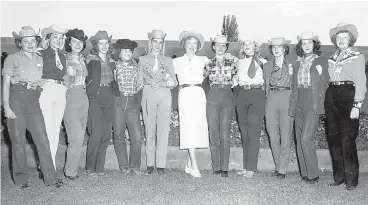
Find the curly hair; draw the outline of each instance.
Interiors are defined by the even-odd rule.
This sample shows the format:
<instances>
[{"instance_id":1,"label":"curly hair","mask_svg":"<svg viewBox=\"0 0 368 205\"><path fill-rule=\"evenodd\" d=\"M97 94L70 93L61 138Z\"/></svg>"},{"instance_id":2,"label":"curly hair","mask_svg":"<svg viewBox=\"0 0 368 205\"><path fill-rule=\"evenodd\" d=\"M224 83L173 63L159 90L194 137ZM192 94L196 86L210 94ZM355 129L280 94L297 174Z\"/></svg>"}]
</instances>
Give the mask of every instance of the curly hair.
<instances>
[{"instance_id":1,"label":"curly hair","mask_svg":"<svg viewBox=\"0 0 368 205\"><path fill-rule=\"evenodd\" d=\"M214 48L213 47L215 46L216 42L212 42L211 44L211 48L214 53L216 52ZM225 53L227 51L229 47L229 43L226 43L226 48Z\"/></svg>"},{"instance_id":2,"label":"curly hair","mask_svg":"<svg viewBox=\"0 0 368 205\"><path fill-rule=\"evenodd\" d=\"M24 37L18 37L14 39L16 47L21 50L23 48L18 44L20 44L23 38ZM35 36L36 40L36 47L38 47L38 46L41 41L41 37L39 36Z\"/></svg>"},{"instance_id":3,"label":"curly hair","mask_svg":"<svg viewBox=\"0 0 368 205\"><path fill-rule=\"evenodd\" d=\"M238 57L240 59L244 59L246 56L244 49L244 42L242 42L241 49L239 50ZM256 43L252 42L254 43L254 52L255 54L260 52L260 46L257 46Z\"/></svg>"},{"instance_id":4,"label":"curly hair","mask_svg":"<svg viewBox=\"0 0 368 205\"><path fill-rule=\"evenodd\" d=\"M319 56L320 56L322 52L320 51L321 43L322 42L318 41L313 40L313 53ZM302 57L304 56L304 52L302 48L302 40L300 40L297 44L295 48L295 49L297 56Z\"/></svg>"},{"instance_id":5,"label":"curly hair","mask_svg":"<svg viewBox=\"0 0 368 205\"><path fill-rule=\"evenodd\" d=\"M284 49L285 49L284 56L285 56L289 54L289 45L283 45ZM270 45L269 48L269 52L273 55L272 49L273 45Z\"/></svg>"},{"instance_id":6,"label":"curly hair","mask_svg":"<svg viewBox=\"0 0 368 205\"><path fill-rule=\"evenodd\" d=\"M350 31L346 30L341 30L331 37L331 42L337 47L338 47L336 41L337 35L341 33L348 33L350 38L349 39L349 47L354 45L355 44L357 39L356 38Z\"/></svg>"},{"instance_id":7,"label":"curly hair","mask_svg":"<svg viewBox=\"0 0 368 205\"><path fill-rule=\"evenodd\" d=\"M99 49L97 43L98 45L98 41L94 40L92 40L92 47L90 51L90 54L94 55L98 55L99 53ZM110 56L112 55L114 49L113 48L111 42L111 40L108 40L109 46L109 48L107 52L107 56L111 57Z\"/></svg>"},{"instance_id":8,"label":"curly hair","mask_svg":"<svg viewBox=\"0 0 368 205\"><path fill-rule=\"evenodd\" d=\"M69 45L71 41L72 36L68 36L65 40L65 51L67 52L71 52L72 50L70 45ZM81 51L79 52L82 52L86 47L86 40L82 40L76 39L83 42L83 47Z\"/></svg>"},{"instance_id":9,"label":"curly hair","mask_svg":"<svg viewBox=\"0 0 368 205\"><path fill-rule=\"evenodd\" d=\"M196 39L197 43L197 51L195 52L198 52L202 45L201 44L201 43L197 37L193 36L189 36L184 38L180 41L180 46L183 51L185 51L185 45L187 41L187 40Z\"/></svg>"},{"instance_id":10,"label":"curly hair","mask_svg":"<svg viewBox=\"0 0 368 205\"><path fill-rule=\"evenodd\" d=\"M112 53L111 57L116 61L117 61L121 58L119 56L120 54L122 49L120 48L115 48ZM134 50L135 49L130 49L133 54Z\"/></svg>"}]
</instances>

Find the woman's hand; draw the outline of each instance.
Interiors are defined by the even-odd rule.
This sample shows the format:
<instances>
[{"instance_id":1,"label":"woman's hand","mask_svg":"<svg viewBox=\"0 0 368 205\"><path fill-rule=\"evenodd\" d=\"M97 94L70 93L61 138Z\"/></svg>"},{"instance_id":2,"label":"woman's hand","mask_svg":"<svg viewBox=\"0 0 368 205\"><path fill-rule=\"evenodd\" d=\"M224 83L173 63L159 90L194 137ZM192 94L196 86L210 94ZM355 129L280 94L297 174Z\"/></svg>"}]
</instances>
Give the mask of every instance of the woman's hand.
<instances>
[{"instance_id":1,"label":"woman's hand","mask_svg":"<svg viewBox=\"0 0 368 205\"><path fill-rule=\"evenodd\" d=\"M9 106L5 106L4 108L5 116L6 117L9 119L16 119L17 118L13 111L12 110Z\"/></svg>"},{"instance_id":2,"label":"woman's hand","mask_svg":"<svg viewBox=\"0 0 368 205\"><path fill-rule=\"evenodd\" d=\"M158 90L160 87L160 85L154 82L151 83L151 88L155 90Z\"/></svg>"},{"instance_id":3,"label":"woman's hand","mask_svg":"<svg viewBox=\"0 0 368 205\"><path fill-rule=\"evenodd\" d=\"M359 109L355 107L353 107L350 114L350 118L353 119L358 119L359 117Z\"/></svg>"}]
</instances>

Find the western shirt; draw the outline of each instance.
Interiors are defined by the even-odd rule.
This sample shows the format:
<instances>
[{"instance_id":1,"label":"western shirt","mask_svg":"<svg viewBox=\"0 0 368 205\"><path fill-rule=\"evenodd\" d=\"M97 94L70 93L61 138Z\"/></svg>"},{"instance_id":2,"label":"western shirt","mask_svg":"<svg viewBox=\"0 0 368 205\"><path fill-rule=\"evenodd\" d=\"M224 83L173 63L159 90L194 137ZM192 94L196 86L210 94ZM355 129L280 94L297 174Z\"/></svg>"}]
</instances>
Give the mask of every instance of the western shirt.
<instances>
[{"instance_id":1,"label":"western shirt","mask_svg":"<svg viewBox=\"0 0 368 205\"><path fill-rule=\"evenodd\" d=\"M61 71L56 65L55 50L49 46L48 48L40 52L43 59L43 74L42 78L45 79L61 80L61 81L65 80L63 78L66 73L66 59L64 55L59 52L57 52L58 55L63 68Z\"/></svg>"},{"instance_id":2,"label":"western shirt","mask_svg":"<svg viewBox=\"0 0 368 205\"><path fill-rule=\"evenodd\" d=\"M249 58L239 59L238 64L238 70L237 74L239 79L239 85L259 85L264 83L263 75L263 71L259 64L257 62L253 62L255 63L256 73L253 79L248 76L248 71L250 67L252 61L252 57ZM267 61L268 60L261 58L259 58L259 59L264 65Z\"/></svg>"},{"instance_id":3,"label":"western shirt","mask_svg":"<svg viewBox=\"0 0 368 205\"><path fill-rule=\"evenodd\" d=\"M207 62L208 62L208 58L205 56L197 56L195 55L191 58L184 54L184 56L177 58L176 57L173 61L175 72L177 75L178 80L180 85L187 84L202 84L202 83L204 79L203 73L203 69Z\"/></svg>"}]
</instances>

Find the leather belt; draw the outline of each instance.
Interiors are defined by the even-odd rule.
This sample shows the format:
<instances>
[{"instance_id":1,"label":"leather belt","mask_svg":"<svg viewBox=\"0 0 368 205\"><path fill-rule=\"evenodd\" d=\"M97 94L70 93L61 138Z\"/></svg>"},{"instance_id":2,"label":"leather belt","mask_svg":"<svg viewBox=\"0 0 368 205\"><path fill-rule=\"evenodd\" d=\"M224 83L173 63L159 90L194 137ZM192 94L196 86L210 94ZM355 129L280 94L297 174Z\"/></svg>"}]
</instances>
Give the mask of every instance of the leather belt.
<instances>
[{"instance_id":1,"label":"leather belt","mask_svg":"<svg viewBox=\"0 0 368 205\"><path fill-rule=\"evenodd\" d=\"M310 85L306 85L302 84L297 86L299 87L297 88L311 88L311 86Z\"/></svg>"},{"instance_id":2,"label":"leather belt","mask_svg":"<svg viewBox=\"0 0 368 205\"><path fill-rule=\"evenodd\" d=\"M108 83L103 83L105 84L100 84L100 87L110 87L110 84Z\"/></svg>"},{"instance_id":3,"label":"leather belt","mask_svg":"<svg viewBox=\"0 0 368 205\"><path fill-rule=\"evenodd\" d=\"M270 87L270 91L277 91L290 90L290 87Z\"/></svg>"},{"instance_id":4,"label":"leather belt","mask_svg":"<svg viewBox=\"0 0 368 205\"><path fill-rule=\"evenodd\" d=\"M350 81L334 81L329 83L331 85L354 85L354 82Z\"/></svg>"},{"instance_id":5,"label":"leather belt","mask_svg":"<svg viewBox=\"0 0 368 205\"><path fill-rule=\"evenodd\" d=\"M188 87L192 87L197 86L198 87L202 87L202 84L182 84L181 86L180 84L180 89L182 89Z\"/></svg>"},{"instance_id":6,"label":"leather belt","mask_svg":"<svg viewBox=\"0 0 368 205\"><path fill-rule=\"evenodd\" d=\"M217 84L213 84L212 83L211 88L213 87L220 88L230 89L231 87L231 85Z\"/></svg>"},{"instance_id":7,"label":"leather belt","mask_svg":"<svg viewBox=\"0 0 368 205\"><path fill-rule=\"evenodd\" d=\"M246 85L241 85L240 87L245 90L256 89L260 89L264 86L261 84L250 84L252 85L244 84Z\"/></svg>"},{"instance_id":8,"label":"leather belt","mask_svg":"<svg viewBox=\"0 0 368 205\"><path fill-rule=\"evenodd\" d=\"M19 83L11 84L12 87L20 87L24 89L31 90L36 90L41 91L43 90L40 86L32 84L33 83L25 82L17 82Z\"/></svg>"},{"instance_id":9,"label":"leather belt","mask_svg":"<svg viewBox=\"0 0 368 205\"><path fill-rule=\"evenodd\" d=\"M130 97L137 96L137 94L132 94L124 92L120 92L121 95L126 97Z\"/></svg>"},{"instance_id":10,"label":"leather belt","mask_svg":"<svg viewBox=\"0 0 368 205\"><path fill-rule=\"evenodd\" d=\"M74 89L86 89L86 85L69 85L69 88Z\"/></svg>"},{"instance_id":11,"label":"leather belt","mask_svg":"<svg viewBox=\"0 0 368 205\"><path fill-rule=\"evenodd\" d=\"M49 82L57 84L65 85L65 82L61 80L47 79L47 82Z\"/></svg>"}]
</instances>

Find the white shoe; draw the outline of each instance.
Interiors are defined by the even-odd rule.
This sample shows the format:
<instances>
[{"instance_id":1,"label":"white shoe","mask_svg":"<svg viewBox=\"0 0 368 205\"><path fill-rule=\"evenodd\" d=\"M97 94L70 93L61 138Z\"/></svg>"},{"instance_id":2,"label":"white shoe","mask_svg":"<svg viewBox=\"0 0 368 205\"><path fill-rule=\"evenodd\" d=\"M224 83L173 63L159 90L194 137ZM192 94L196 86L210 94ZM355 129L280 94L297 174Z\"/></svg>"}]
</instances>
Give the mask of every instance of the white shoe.
<instances>
[{"instance_id":1,"label":"white shoe","mask_svg":"<svg viewBox=\"0 0 368 205\"><path fill-rule=\"evenodd\" d=\"M191 170L190 174L194 177L198 178L202 177L202 176L198 169L196 170L191 169Z\"/></svg>"},{"instance_id":2,"label":"white shoe","mask_svg":"<svg viewBox=\"0 0 368 205\"><path fill-rule=\"evenodd\" d=\"M186 165L185 168L185 173L190 174L192 169Z\"/></svg>"},{"instance_id":3,"label":"white shoe","mask_svg":"<svg viewBox=\"0 0 368 205\"><path fill-rule=\"evenodd\" d=\"M252 178L254 176L255 172L253 171L247 171L246 174L242 175L247 178Z\"/></svg>"},{"instance_id":4,"label":"white shoe","mask_svg":"<svg viewBox=\"0 0 368 205\"><path fill-rule=\"evenodd\" d=\"M236 173L239 175L245 175L247 171L245 168L244 170L242 170Z\"/></svg>"}]
</instances>

